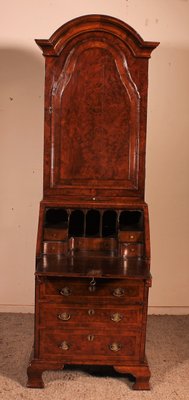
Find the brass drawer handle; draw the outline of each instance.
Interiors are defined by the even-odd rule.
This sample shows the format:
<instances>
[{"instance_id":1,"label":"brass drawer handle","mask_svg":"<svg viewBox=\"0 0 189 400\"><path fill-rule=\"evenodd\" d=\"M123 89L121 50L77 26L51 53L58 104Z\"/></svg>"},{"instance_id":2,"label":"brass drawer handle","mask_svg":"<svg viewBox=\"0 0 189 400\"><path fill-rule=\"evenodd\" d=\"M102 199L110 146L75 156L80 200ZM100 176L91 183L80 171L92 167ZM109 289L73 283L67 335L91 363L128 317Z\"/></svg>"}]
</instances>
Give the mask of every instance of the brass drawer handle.
<instances>
[{"instance_id":1,"label":"brass drawer handle","mask_svg":"<svg viewBox=\"0 0 189 400\"><path fill-rule=\"evenodd\" d=\"M122 288L116 288L115 290L114 288L113 295L113 296L117 297L121 297L125 295L125 290Z\"/></svg>"},{"instance_id":2,"label":"brass drawer handle","mask_svg":"<svg viewBox=\"0 0 189 400\"><path fill-rule=\"evenodd\" d=\"M109 347L111 351L116 352L120 350L122 346L121 345L121 344L115 342L111 344L110 343Z\"/></svg>"},{"instance_id":3,"label":"brass drawer handle","mask_svg":"<svg viewBox=\"0 0 189 400\"><path fill-rule=\"evenodd\" d=\"M94 335L88 335L87 337L88 341L93 341L95 337Z\"/></svg>"},{"instance_id":4,"label":"brass drawer handle","mask_svg":"<svg viewBox=\"0 0 189 400\"><path fill-rule=\"evenodd\" d=\"M95 310L91 309L88 310L88 315L91 316L95 314Z\"/></svg>"},{"instance_id":5,"label":"brass drawer handle","mask_svg":"<svg viewBox=\"0 0 189 400\"><path fill-rule=\"evenodd\" d=\"M64 296L70 296L72 292L70 288L66 287L65 287L60 290L60 294Z\"/></svg>"},{"instance_id":6,"label":"brass drawer handle","mask_svg":"<svg viewBox=\"0 0 189 400\"><path fill-rule=\"evenodd\" d=\"M58 313L57 318L63 321L67 321L70 320L71 316L71 315L65 312L60 314L59 315Z\"/></svg>"},{"instance_id":7,"label":"brass drawer handle","mask_svg":"<svg viewBox=\"0 0 189 400\"><path fill-rule=\"evenodd\" d=\"M113 315L112 313L110 317L113 322L118 322L122 320L123 316L121 314L117 313L113 313Z\"/></svg>"},{"instance_id":8,"label":"brass drawer handle","mask_svg":"<svg viewBox=\"0 0 189 400\"><path fill-rule=\"evenodd\" d=\"M69 350L70 346L66 341L63 341L59 347L61 349L65 351Z\"/></svg>"}]
</instances>

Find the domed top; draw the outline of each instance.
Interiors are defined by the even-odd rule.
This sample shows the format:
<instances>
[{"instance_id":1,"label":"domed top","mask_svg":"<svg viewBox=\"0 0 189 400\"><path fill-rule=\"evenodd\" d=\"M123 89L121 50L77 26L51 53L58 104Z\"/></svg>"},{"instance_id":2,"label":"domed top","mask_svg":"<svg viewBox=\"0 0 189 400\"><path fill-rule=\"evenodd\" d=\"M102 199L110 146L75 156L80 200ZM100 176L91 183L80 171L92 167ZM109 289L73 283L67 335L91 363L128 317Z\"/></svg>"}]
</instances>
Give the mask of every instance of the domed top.
<instances>
[{"instance_id":1,"label":"domed top","mask_svg":"<svg viewBox=\"0 0 189 400\"><path fill-rule=\"evenodd\" d=\"M76 18L64 24L52 34L52 35L48 40L44 39L36 39L36 42L43 51L43 56L59 56L66 44L76 36L89 32L105 32L110 33L125 42L132 52L135 57L140 57L149 58L152 50L158 46L159 42L154 42L144 41L138 33L130 26L124 22L116 18L109 16L95 14L93 15L87 15Z\"/></svg>"}]
</instances>

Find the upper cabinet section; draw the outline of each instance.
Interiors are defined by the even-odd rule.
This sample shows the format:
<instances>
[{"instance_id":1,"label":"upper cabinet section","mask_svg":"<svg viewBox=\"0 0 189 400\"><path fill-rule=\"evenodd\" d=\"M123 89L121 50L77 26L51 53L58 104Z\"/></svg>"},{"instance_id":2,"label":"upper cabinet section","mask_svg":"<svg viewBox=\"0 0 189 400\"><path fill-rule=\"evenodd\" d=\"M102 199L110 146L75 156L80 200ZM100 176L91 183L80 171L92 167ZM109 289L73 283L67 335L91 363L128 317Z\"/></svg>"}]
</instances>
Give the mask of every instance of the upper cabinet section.
<instances>
[{"instance_id":1,"label":"upper cabinet section","mask_svg":"<svg viewBox=\"0 0 189 400\"><path fill-rule=\"evenodd\" d=\"M67 23L57 30L49 40L36 40L37 44L42 48L46 61L45 110L45 147L44 170L44 198L54 197L64 199L96 200L108 200L116 197L121 199L130 197L144 199L145 161L146 111L147 104L148 59L152 50L159 44L152 42L144 42L140 36L128 25L114 18L96 15L91 15L78 18Z\"/></svg>"}]
</instances>

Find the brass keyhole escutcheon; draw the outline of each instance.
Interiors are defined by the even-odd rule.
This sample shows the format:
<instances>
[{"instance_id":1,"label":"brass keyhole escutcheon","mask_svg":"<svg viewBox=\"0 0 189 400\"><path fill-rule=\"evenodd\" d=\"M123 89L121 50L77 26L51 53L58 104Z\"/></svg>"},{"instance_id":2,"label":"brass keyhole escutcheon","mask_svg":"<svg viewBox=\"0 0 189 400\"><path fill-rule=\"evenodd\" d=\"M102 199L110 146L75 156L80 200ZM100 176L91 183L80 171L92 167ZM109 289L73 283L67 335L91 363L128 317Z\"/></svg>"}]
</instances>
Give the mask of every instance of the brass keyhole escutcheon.
<instances>
[{"instance_id":1,"label":"brass keyhole escutcheon","mask_svg":"<svg viewBox=\"0 0 189 400\"><path fill-rule=\"evenodd\" d=\"M91 316L95 314L95 310L93 309L89 309L88 311L88 315Z\"/></svg>"},{"instance_id":2,"label":"brass keyhole escutcheon","mask_svg":"<svg viewBox=\"0 0 189 400\"><path fill-rule=\"evenodd\" d=\"M88 341L93 341L95 337L94 335L88 335L87 337Z\"/></svg>"},{"instance_id":3,"label":"brass keyhole escutcheon","mask_svg":"<svg viewBox=\"0 0 189 400\"><path fill-rule=\"evenodd\" d=\"M94 292L96 289L96 287L94 286L89 286L89 290L90 292Z\"/></svg>"}]
</instances>

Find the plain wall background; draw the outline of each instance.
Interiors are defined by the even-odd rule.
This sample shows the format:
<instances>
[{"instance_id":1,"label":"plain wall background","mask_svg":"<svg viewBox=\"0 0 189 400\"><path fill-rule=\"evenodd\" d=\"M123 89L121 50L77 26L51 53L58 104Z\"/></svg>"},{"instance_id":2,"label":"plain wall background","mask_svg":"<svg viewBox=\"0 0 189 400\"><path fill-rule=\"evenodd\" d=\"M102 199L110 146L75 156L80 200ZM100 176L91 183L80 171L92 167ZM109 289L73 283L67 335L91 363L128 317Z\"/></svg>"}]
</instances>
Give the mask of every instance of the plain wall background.
<instances>
[{"instance_id":1,"label":"plain wall background","mask_svg":"<svg viewBox=\"0 0 189 400\"><path fill-rule=\"evenodd\" d=\"M42 197L43 134L44 61L41 51L34 42L34 38L49 38L54 31L65 22L80 15L95 13L107 14L121 19L133 27L145 40L162 42L153 53L150 61L149 78L146 183L146 200L149 204L151 229L153 287L150 291L150 313L188 313L189 309L188 291L189 277L188 253L189 249L189 180L188 176L189 164L189 0L77 0L73 1L63 0L8 0L1 4L0 45L0 180L1 184L0 199L0 245L1 263L0 296L0 311L32 311L34 300L34 264L39 202Z\"/></svg>"}]
</instances>

